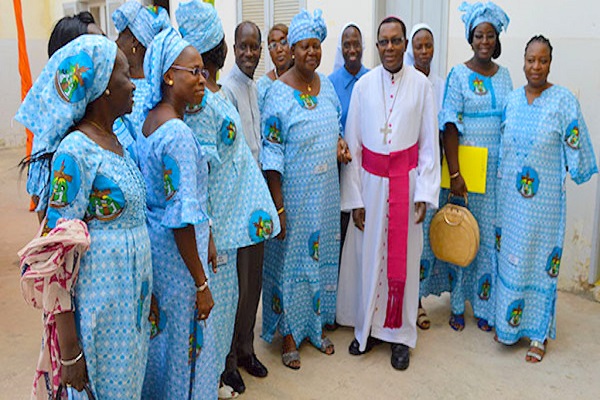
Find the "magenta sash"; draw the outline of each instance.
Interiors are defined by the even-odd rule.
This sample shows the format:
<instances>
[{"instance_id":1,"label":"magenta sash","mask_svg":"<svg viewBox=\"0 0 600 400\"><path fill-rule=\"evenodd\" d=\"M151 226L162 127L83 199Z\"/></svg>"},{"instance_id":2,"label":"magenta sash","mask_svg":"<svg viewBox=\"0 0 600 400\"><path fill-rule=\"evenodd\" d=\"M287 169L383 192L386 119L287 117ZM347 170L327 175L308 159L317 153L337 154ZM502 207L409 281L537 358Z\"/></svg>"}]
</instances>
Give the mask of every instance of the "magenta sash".
<instances>
[{"instance_id":1,"label":"magenta sash","mask_svg":"<svg viewBox=\"0 0 600 400\"><path fill-rule=\"evenodd\" d=\"M389 178L389 201L387 247L387 262L388 298L384 328L400 328L402 324L402 313L403 301L406 279L409 218L410 206L410 187L409 172L417 167L419 149L418 142L411 147L401 151L393 152L388 155L372 152L364 146L362 150L362 167L368 172L377 176Z\"/></svg>"}]
</instances>

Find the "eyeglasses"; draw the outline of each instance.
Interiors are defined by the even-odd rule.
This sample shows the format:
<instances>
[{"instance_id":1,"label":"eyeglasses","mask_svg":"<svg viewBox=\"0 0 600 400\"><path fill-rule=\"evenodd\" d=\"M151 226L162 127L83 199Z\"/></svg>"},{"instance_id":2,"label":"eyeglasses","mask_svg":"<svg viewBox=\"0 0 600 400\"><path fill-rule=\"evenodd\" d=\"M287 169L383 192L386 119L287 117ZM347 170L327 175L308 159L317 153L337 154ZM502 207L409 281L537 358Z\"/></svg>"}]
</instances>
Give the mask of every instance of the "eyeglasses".
<instances>
[{"instance_id":1,"label":"eyeglasses","mask_svg":"<svg viewBox=\"0 0 600 400\"><path fill-rule=\"evenodd\" d=\"M268 44L268 50L271 51L275 50L280 44L281 47L285 47L288 46L288 42L287 39L283 39L279 41L280 42L275 41Z\"/></svg>"},{"instance_id":2,"label":"eyeglasses","mask_svg":"<svg viewBox=\"0 0 600 400\"><path fill-rule=\"evenodd\" d=\"M378 46L381 47L386 47L391 43L393 47L396 47L400 45L404 42L404 38L400 37L395 37L397 38L387 39L382 39L377 41Z\"/></svg>"},{"instance_id":3,"label":"eyeglasses","mask_svg":"<svg viewBox=\"0 0 600 400\"><path fill-rule=\"evenodd\" d=\"M190 68L174 64L170 67L177 70L187 71L191 73L192 75L197 76L201 75L205 78L203 79L208 79L209 77L209 72L207 69L203 69L198 67L194 68Z\"/></svg>"}]
</instances>

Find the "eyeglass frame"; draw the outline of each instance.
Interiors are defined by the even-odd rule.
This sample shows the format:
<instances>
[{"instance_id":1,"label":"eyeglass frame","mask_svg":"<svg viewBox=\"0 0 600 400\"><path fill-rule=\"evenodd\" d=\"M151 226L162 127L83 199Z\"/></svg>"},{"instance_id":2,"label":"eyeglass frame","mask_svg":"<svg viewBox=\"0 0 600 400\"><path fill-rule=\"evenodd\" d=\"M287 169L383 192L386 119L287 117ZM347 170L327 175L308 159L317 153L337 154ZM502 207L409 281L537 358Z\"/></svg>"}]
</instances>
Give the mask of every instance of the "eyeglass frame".
<instances>
[{"instance_id":1,"label":"eyeglass frame","mask_svg":"<svg viewBox=\"0 0 600 400\"><path fill-rule=\"evenodd\" d=\"M401 37L394 37L396 38L388 39L381 39L376 42L378 46L384 48L388 47L389 44L392 44L393 47L397 47L401 45L401 44L405 42L405 38Z\"/></svg>"},{"instance_id":2,"label":"eyeglass frame","mask_svg":"<svg viewBox=\"0 0 600 400\"><path fill-rule=\"evenodd\" d=\"M197 76L201 75L205 78L203 79L208 79L210 74L208 70L204 68L194 67L196 68L191 68L175 64L174 64L169 68L172 68L176 70L180 70L190 72L192 75Z\"/></svg>"},{"instance_id":3,"label":"eyeglass frame","mask_svg":"<svg viewBox=\"0 0 600 400\"><path fill-rule=\"evenodd\" d=\"M287 39L285 38L278 41L274 41L270 43L269 43L267 47L269 51L273 51L273 50L277 49L278 46L284 47L288 46L289 48L289 43Z\"/></svg>"}]
</instances>

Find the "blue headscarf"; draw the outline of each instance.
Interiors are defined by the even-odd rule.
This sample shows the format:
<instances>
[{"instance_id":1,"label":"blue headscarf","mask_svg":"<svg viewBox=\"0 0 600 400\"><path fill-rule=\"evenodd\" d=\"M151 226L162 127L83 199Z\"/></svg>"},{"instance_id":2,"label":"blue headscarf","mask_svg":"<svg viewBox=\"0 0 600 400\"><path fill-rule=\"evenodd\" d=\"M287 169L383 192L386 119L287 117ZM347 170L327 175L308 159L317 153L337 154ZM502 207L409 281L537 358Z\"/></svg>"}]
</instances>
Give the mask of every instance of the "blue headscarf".
<instances>
[{"instance_id":1,"label":"blue headscarf","mask_svg":"<svg viewBox=\"0 0 600 400\"><path fill-rule=\"evenodd\" d=\"M327 28L324 20L322 16L322 10L316 9L312 15L305 9L303 9L293 18L289 26L288 41L291 46L302 40L314 38L318 39L322 43L327 36Z\"/></svg>"},{"instance_id":2,"label":"blue headscarf","mask_svg":"<svg viewBox=\"0 0 600 400\"><path fill-rule=\"evenodd\" d=\"M510 21L510 19L506 13L498 6L492 2L483 3L479 2L471 4L464 2L458 8L459 11L463 11L462 20L465 24L465 33L467 41L472 30L476 28L480 24L486 22L491 24L495 29L498 34L503 31L506 31Z\"/></svg>"},{"instance_id":3,"label":"blue headscarf","mask_svg":"<svg viewBox=\"0 0 600 400\"><path fill-rule=\"evenodd\" d=\"M144 100L143 109L143 115L146 115L148 111L154 108L162 100L162 84L164 75L184 49L191 45L187 41L183 40L178 32L173 27L169 27L156 36L147 51L144 60L144 72L150 90Z\"/></svg>"},{"instance_id":4,"label":"blue headscarf","mask_svg":"<svg viewBox=\"0 0 600 400\"><path fill-rule=\"evenodd\" d=\"M122 5L117 10L113 12L112 17L116 28L120 33L127 28L131 29L132 34L136 37L145 48L148 48L154 37L160 32L170 26L170 20L168 14L165 9L159 6L143 6L138 2L134 0L130 0Z\"/></svg>"},{"instance_id":5,"label":"blue headscarf","mask_svg":"<svg viewBox=\"0 0 600 400\"><path fill-rule=\"evenodd\" d=\"M179 30L182 36L190 43L202 54L215 48L224 38L224 33L221 21L214 7L214 6L199 0L193 0L186 3L181 3L176 11L176 20L179 26Z\"/></svg>"}]
</instances>

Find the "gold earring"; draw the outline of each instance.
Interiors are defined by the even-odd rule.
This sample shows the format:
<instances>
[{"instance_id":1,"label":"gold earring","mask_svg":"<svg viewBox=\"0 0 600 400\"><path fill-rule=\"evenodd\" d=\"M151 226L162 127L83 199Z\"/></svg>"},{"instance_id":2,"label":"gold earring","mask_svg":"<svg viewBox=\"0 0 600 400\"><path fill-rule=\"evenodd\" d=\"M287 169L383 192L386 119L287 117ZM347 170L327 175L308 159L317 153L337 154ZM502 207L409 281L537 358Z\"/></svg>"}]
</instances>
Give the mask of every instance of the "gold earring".
<instances>
[{"instance_id":1,"label":"gold earring","mask_svg":"<svg viewBox=\"0 0 600 400\"><path fill-rule=\"evenodd\" d=\"M110 96L111 93L109 89L107 88L104 93L107 97Z\"/></svg>"},{"instance_id":2,"label":"gold earring","mask_svg":"<svg viewBox=\"0 0 600 400\"><path fill-rule=\"evenodd\" d=\"M136 46L133 46L132 49L132 54L136 54Z\"/></svg>"},{"instance_id":3,"label":"gold earring","mask_svg":"<svg viewBox=\"0 0 600 400\"><path fill-rule=\"evenodd\" d=\"M170 86L172 86L174 82L172 81L174 80L170 80L166 83Z\"/></svg>"}]
</instances>

